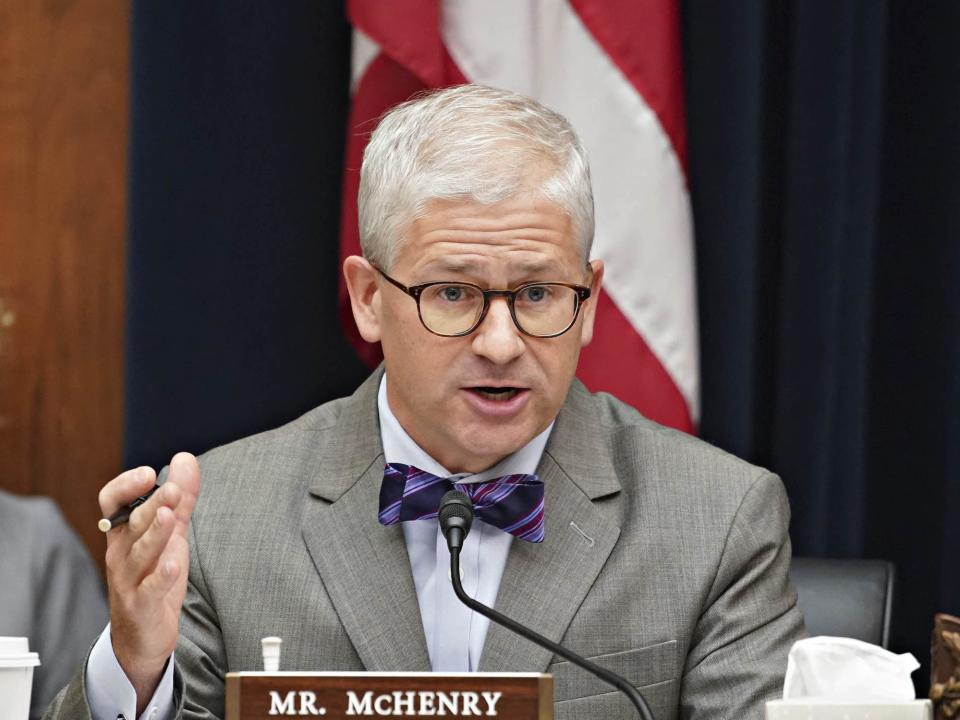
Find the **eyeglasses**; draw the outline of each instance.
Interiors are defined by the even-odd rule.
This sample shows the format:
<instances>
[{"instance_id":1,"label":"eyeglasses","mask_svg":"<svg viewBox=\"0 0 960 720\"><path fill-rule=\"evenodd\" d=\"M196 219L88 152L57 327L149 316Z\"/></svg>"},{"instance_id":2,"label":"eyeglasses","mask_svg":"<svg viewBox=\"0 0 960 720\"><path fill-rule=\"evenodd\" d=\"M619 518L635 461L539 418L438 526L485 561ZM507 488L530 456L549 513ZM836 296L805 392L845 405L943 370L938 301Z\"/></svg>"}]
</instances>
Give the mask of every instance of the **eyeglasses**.
<instances>
[{"instance_id":1,"label":"eyeglasses","mask_svg":"<svg viewBox=\"0 0 960 720\"><path fill-rule=\"evenodd\" d=\"M590 297L591 288L573 284L551 282L543 283L539 282L525 283L512 290L485 290L471 283L455 282L432 282L408 287L376 268L386 280L413 298L417 303L420 320L426 329L439 336L452 337L468 335L478 327L488 313L491 297L506 297L514 324L525 335L542 338L557 337L570 329L576 321L581 304Z\"/></svg>"}]
</instances>

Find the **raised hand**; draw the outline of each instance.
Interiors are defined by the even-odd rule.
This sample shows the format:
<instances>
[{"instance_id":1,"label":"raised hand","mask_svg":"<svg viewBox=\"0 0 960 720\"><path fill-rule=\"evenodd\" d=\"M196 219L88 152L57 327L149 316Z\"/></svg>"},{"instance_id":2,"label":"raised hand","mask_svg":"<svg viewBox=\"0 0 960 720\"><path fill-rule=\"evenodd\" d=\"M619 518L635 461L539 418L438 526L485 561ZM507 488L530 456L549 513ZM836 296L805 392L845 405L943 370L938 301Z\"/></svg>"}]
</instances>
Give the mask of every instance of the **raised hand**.
<instances>
[{"instance_id":1,"label":"raised hand","mask_svg":"<svg viewBox=\"0 0 960 720\"><path fill-rule=\"evenodd\" d=\"M166 664L176 645L180 612L185 595L189 564L187 528L199 492L200 472L196 458L188 453L178 453L171 461L166 483L133 512L128 522L107 532L106 570L109 593L112 644L115 655L137 693L137 715L141 713L156 689ZM123 472L102 488L99 495L99 505L104 517L110 517L119 509L150 490L156 482L155 471L147 466Z\"/></svg>"}]
</instances>

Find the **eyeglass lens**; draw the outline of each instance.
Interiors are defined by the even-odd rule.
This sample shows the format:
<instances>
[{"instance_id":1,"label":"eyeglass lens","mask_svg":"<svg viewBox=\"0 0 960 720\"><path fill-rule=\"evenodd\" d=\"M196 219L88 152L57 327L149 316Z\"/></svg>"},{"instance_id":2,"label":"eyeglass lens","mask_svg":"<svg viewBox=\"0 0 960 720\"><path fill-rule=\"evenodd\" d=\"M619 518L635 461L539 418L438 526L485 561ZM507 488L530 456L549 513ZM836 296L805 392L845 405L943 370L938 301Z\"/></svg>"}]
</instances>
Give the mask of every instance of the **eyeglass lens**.
<instances>
[{"instance_id":1,"label":"eyeglass lens","mask_svg":"<svg viewBox=\"0 0 960 720\"><path fill-rule=\"evenodd\" d=\"M518 324L523 331L531 335L544 336L564 332L574 320L577 308L577 291L565 286L546 283L528 286L518 292L514 301L514 313ZM477 323L483 311L484 300L482 291L474 286L459 284L439 284L426 287L420 297L420 311L423 322L431 331L444 335L455 335L467 332Z\"/></svg>"}]
</instances>

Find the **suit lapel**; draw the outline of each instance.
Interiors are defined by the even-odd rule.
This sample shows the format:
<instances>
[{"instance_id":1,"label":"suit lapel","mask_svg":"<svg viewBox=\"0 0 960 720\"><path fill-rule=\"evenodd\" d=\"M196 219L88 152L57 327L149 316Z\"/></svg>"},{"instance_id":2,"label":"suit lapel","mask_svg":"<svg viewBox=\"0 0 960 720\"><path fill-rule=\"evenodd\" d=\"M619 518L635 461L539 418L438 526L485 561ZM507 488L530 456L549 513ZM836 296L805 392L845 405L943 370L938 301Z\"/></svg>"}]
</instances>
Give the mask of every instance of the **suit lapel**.
<instances>
[{"instance_id":1,"label":"suit lapel","mask_svg":"<svg viewBox=\"0 0 960 720\"><path fill-rule=\"evenodd\" d=\"M594 505L593 500L619 491L620 485L588 393L579 382L575 381L556 423L537 472L545 484L545 540L541 545L514 540L495 604L499 611L555 641L559 642L603 567L619 536L621 530ZM480 671L544 671L551 660L551 653L491 622L480 663Z\"/></svg>"},{"instance_id":2,"label":"suit lapel","mask_svg":"<svg viewBox=\"0 0 960 720\"><path fill-rule=\"evenodd\" d=\"M342 623L367 670L392 671L430 671L430 666L410 563L400 525L383 528L376 519L383 465L376 401L381 371L373 374L345 404L338 423L328 431L331 435L321 443L318 471L303 511L303 536L312 559Z\"/></svg>"}]
</instances>

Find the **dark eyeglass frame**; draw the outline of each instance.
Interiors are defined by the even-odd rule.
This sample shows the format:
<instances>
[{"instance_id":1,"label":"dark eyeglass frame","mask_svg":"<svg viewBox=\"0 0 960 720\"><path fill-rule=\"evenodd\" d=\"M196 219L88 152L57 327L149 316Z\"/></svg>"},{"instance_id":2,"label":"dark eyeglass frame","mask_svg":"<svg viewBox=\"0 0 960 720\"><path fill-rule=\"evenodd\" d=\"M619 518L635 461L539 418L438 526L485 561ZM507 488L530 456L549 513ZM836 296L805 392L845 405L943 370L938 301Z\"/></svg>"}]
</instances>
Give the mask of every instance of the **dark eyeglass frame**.
<instances>
[{"instance_id":1,"label":"dark eyeglass frame","mask_svg":"<svg viewBox=\"0 0 960 720\"><path fill-rule=\"evenodd\" d=\"M491 297L506 297L514 325L524 335L537 338L552 338L560 336L570 330L576 322L582 305L591 295L591 288L582 285L560 282L531 282L525 283L512 290L502 290L484 289L472 283L457 281L435 281L412 286L407 286L391 277L376 265L372 266L390 283L414 299L417 304L418 316L424 328L433 334L442 337L460 337L471 334L479 327L488 313ZM439 285L457 285L475 288L483 296L483 307L475 323L468 329L460 333L448 334L438 332L430 328L424 320L420 306L420 299L426 289ZM517 294L532 286L562 286L575 291L575 307L571 321L563 330L547 335L539 335L528 332L520 325L515 310L515 301Z\"/></svg>"}]
</instances>

